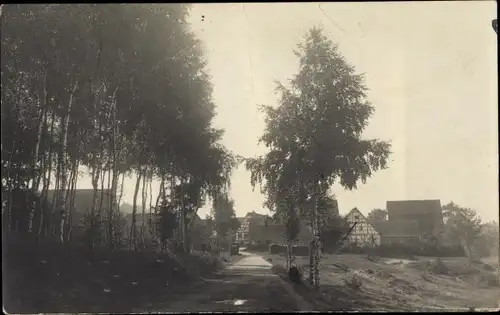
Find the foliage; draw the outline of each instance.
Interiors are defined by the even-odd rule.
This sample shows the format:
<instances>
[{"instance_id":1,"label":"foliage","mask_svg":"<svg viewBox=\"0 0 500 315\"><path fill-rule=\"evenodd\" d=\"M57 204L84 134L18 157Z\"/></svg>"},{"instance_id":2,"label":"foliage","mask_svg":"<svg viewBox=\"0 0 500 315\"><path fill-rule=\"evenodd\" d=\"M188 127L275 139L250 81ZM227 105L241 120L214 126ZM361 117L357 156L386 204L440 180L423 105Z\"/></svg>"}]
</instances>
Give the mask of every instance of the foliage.
<instances>
[{"instance_id":1,"label":"foliage","mask_svg":"<svg viewBox=\"0 0 500 315\"><path fill-rule=\"evenodd\" d=\"M219 238L226 238L232 230L233 233L240 227L240 223L236 216L234 206L234 200L230 199L227 195L219 195L215 200L211 212L213 220L214 228Z\"/></svg>"},{"instance_id":2,"label":"foliage","mask_svg":"<svg viewBox=\"0 0 500 315\"><path fill-rule=\"evenodd\" d=\"M377 222L384 221L388 220L388 214L387 210L377 208L370 211L367 216L367 219L371 221L372 222Z\"/></svg>"},{"instance_id":3,"label":"foliage","mask_svg":"<svg viewBox=\"0 0 500 315\"><path fill-rule=\"evenodd\" d=\"M230 184L231 172L238 159L220 143L225 130L213 128L215 105L212 99L212 88L200 42L191 31L187 22L190 6L186 4L43 4L11 5L2 6L2 51L1 66L2 88L2 196L8 197L14 189L29 189L45 191L56 183L56 190L66 192L75 189L67 180L80 166L91 174L95 195L99 194L99 189L110 189L116 198L118 175L134 173L163 182L160 193L170 203L176 204L171 211L185 211L193 215L207 198L215 198L217 194L226 193ZM167 199L164 193L178 185L185 183L184 209L179 209L179 198ZM108 243L113 242L112 221L117 211L117 204L112 204L101 219L108 227ZM93 205L89 215L95 217L100 210L100 205ZM17 210L3 202L2 207L9 213ZM105 175L112 179L107 188L103 179ZM50 222L44 219L45 230L51 230ZM28 222L33 221L29 211L24 215ZM54 205L64 211L64 202ZM65 193L60 195L63 201L67 198Z\"/></svg>"},{"instance_id":4,"label":"foliage","mask_svg":"<svg viewBox=\"0 0 500 315\"><path fill-rule=\"evenodd\" d=\"M479 255L483 257L492 256L497 256L499 248L499 226L497 222L491 221L481 225L481 232L477 239L476 246Z\"/></svg>"},{"instance_id":5,"label":"foliage","mask_svg":"<svg viewBox=\"0 0 500 315\"><path fill-rule=\"evenodd\" d=\"M157 212L157 228L159 231L159 239L164 245L168 239L172 238L174 231L178 226L177 216L170 205L162 204Z\"/></svg>"},{"instance_id":6,"label":"foliage","mask_svg":"<svg viewBox=\"0 0 500 315\"><path fill-rule=\"evenodd\" d=\"M478 238L482 231L481 219L473 209L461 207L454 203L450 202L442 207L443 209L443 215L445 219L445 236L451 240L456 240L463 247L469 258L469 262L471 265L474 254L473 251L476 247Z\"/></svg>"},{"instance_id":7,"label":"foliage","mask_svg":"<svg viewBox=\"0 0 500 315\"><path fill-rule=\"evenodd\" d=\"M260 183L261 190L266 196L266 206L273 212L284 210L288 213L293 213L295 207L310 203L312 207L306 207L314 232L318 234L316 225L317 217L316 205L318 197L324 195L332 183L339 182L345 189L355 189L358 182L365 182L374 172L387 166L387 160L390 153L390 143L373 139L363 139L362 134L374 110L366 96L366 87L363 82L363 76L355 73L354 67L350 65L340 53L337 46L323 34L320 28L312 28L307 34L295 53L299 60L299 71L290 81L288 87L281 83L276 83L276 91L280 97L278 106L261 106L266 116L264 133L259 140L270 150L264 156L246 159L246 168L251 171L251 183L254 187ZM286 196L290 199L290 206L278 207ZM312 269L318 274L318 262L317 258ZM316 288L319 284L319 276L315 276ZM317 252L318 242L313 249Z\"/></svg>"},{"instance_id":8,"label":"foliage","mask_svg":"<svg viewBox=\"0 0 500 315\"><path fill-rule=\"evenodd\" d=\"M345 233L349 230L350 227L347 221L342 216L338 215L334 215L329 217L321 227L320 234L321 232L321 240L323 245L325 249L333 249L339 245L340 240L344 237Z\"/></svg>"}]
</instances>

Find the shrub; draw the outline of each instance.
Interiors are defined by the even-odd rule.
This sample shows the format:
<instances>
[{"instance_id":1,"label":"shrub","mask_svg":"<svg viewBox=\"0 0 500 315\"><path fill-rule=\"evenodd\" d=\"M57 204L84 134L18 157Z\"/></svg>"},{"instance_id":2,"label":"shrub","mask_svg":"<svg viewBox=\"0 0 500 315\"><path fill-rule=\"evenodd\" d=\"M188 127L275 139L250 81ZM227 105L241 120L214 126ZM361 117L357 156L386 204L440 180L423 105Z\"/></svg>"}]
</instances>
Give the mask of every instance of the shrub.
<instances>
[{"instance_id":1,"label":"shrub","mask_svg":"<svg viewBox=\"0 0 500 315\"><path fill-rule=\"evenodd\" d=\"M448 275L450 274L450 270L449 269L440 258L437 258L437 259L433 261L428 264L428 271L435 274Z\"/></svg>"},{"instance_id":2,"label":"shrub","mask_svg":"<svg viewBox=\"0 0 500 315\"><path fill-rule=\"evenodd\" d=\"M484 273L478 276L478 284L479 284L485 287L498 287L499 285L499 280L498 276L493 273Z\"/></svg>"},{"instance_id":3,"label":"shrub","mask_svg":"<svg viewBox=\"0 0 500 315\"><path fill-rule=\"evenodd\" d=\"M487 271L495 271L495 268L494 268L488 264L484 263L483 264L483 269Z\"/></svg>"},{"instance_id":4,"label":"shrub","mask_svg":"<svg viewBox=\"0 0 500 315\"><path fill-rule=\"evenodd\" d=\"M269 253L272 254L281 254L286 253L286 246L278 244L272 243L274 244L269 245Z\"/></svg>"},{"instance_id":5,"label":"shrub","mask_svg":"<svg viewBox=\"0 0 500 315\"><path fill-rule=\"evenodd\" d=\"M348 287L354 290L358 290L361 288L362 284L361 278L360 277L356 275L352 275L352 276L345 279L344 280L344 284Z\"/></svg>"}]
</instances>

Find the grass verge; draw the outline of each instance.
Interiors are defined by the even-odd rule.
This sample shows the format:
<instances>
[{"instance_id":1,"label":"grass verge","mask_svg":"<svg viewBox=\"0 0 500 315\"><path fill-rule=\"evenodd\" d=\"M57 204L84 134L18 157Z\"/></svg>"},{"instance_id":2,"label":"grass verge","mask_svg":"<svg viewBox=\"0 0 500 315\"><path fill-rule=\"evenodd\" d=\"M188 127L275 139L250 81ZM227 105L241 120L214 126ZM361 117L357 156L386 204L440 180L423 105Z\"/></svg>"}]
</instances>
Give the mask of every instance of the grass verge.
<instances>
[{"instance_id":1,"label":"grass verge","mask_svg":"<svg viewBox=\"0 0 500 315\"><path fill-rule=\"evenodd\" d=\"M203 276L210 274L222 268L223 264L218 257L206 252L194 252L187 254L173 255L151 252L88 250L67 245L34 246L16 246L4 249L3 262L4 275L3 284L4 309L9 313L78 313L85 312L128 313L133 309L149 309L162 303L175 295L184 294Z\"/></svg>"}]
</instances>

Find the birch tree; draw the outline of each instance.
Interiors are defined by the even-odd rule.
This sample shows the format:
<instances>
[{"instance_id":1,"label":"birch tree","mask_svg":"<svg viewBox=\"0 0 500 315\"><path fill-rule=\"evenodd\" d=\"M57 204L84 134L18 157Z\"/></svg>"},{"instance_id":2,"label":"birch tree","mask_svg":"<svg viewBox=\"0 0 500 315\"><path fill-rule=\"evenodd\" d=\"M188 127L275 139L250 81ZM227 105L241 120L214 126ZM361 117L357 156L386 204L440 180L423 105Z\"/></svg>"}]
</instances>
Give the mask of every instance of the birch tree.
<instances>
[{"instance_id":1,"label":"birch tree","mask_svg":"<svg viewBox=\"0 0 500 315\"><path fill-rule=\"evenodd\" d=\"M336 181L346 189L355 189L358 182L364 182L376 171L385 168L387 159L390 153L390 143L373 139L365 139L361 136L374 110L367 97L362 75L357 74L353 66L349 65L335 44L325 36L319 28L312 28L294 53L299 58L299 70L290 81L288 86L277 82L276 89L280 99L277 107L263 105L262 109L266 116L266 128L260 140L270 151L262 157L248 160L247 167L252 173L252 184L263 183L263 190L268 192L268 200L274 196L278 181L287 171L294 176L285 176L290 182L286 186L291 187L296 186L301 188L299 195L301 200L306 200L311 206L307 210L313 234L313 239L310 246L311 256L311 271L310 280L318 290L320 282L319 275L320 217L318 213L318 201Z\"/></svg>"}]
</instances>

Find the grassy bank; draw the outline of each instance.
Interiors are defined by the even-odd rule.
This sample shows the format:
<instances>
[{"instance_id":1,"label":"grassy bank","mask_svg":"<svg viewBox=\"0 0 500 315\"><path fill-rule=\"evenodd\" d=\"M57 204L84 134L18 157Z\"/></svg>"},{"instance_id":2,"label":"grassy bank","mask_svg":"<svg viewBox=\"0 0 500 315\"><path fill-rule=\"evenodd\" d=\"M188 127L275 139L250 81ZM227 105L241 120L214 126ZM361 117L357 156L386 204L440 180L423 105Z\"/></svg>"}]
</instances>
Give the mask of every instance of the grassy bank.
<instances>
[{"instance_id":1,"label":"grassy bank","mask_svg":"<svg viewBox=\"0 0 500 315\"><path fill-rule=\"evenodd\" d=\"M189 291L191 286L195 285L200 277L214 272L224 266L219 258L204 252L195 252L187 254L172 255L150 252L88 250L67 245L47 245L41 246L12 246L4 247L3 265L4 275L3 281L4 303L5 310L10 313L56 313L97 312L126 313L136 309L146 310L152 306L166 302L169 298Z\"/></svg>"},{"instance_id":2,"label":"grassy bank","mask_svg":"<svg viewBox=\"0 0 500 315\"><path fill-rule=\"evenodd\" d=\"M319 293L312 290L307 283L307 279L309 271L307 257L297 257L296 261L302 271L305 284L294 286L298 293L319 309L342 310L364 310L415 311L434 311L455 309L482 308L496 308L498 301L498 279L492 268L482 263L475 263L471 268L467 268L467 258L441 258L442 264L440 269L435 266L435 260L420 258L414 261L397 260L381 258L376 262L368 259L363 255L346 254L348 255L323 255L320 266L321 288ZM273 270L287 277L284 269L285 261L284 256L260 253L274 265Z\"/></svg>"}]
</instances>

